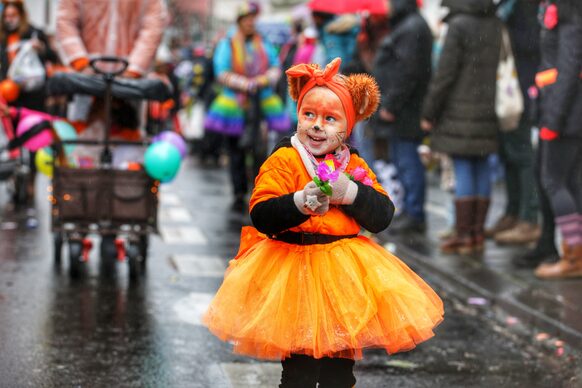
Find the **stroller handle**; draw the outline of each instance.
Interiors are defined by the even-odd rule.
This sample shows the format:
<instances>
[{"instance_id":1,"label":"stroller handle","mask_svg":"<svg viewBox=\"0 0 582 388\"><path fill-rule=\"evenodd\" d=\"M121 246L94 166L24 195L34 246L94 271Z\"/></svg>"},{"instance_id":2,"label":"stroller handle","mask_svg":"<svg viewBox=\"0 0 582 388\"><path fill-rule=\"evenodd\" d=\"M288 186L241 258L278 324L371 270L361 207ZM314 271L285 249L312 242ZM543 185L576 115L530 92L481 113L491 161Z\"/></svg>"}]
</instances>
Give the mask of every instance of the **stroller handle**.
<instances>
[{"instance_id":1,"label":"stroller handle","mask_svg":"<svg viewBox=\"0 0 582 388\"><path fill-rule=\"evenodd\" d=\"M123 58L112 56L100 56L91 59L89 63L92 69L97 73L105 76L109 78L112 78L121 74L126 70L129 64L127 60ZM117 70L111 71L107 71L100 67L98 63L107 63L116 64L120 66Z\"/></svg>"}]
</instances>

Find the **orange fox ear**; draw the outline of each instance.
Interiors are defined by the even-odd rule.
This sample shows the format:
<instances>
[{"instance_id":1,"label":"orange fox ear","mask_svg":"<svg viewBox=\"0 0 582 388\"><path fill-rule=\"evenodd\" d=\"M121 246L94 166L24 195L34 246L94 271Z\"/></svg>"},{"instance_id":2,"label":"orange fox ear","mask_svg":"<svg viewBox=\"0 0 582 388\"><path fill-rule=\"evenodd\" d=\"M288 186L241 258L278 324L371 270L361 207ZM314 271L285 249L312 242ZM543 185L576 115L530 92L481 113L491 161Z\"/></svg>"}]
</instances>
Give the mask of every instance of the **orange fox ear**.
<instances>
[{"instance_id":1,"label":"orange fox ear","mask_svg":"<svg viewBox=\"0 0 582 388\"><path fill-rule=\"evenodd\" d=\"M380 99L380 93L379 88L374 78L366 74L353 74L345 78L345 83L352 97L356 114L356 121L364 120L372 115L378 107Z\"/></svg>"},{"instance_id":2,"label":"orange fox ear","mask_svg":"<svg viewBox=\"0 0 582 388\"><path fill-rule=\"evenodd\" d=\"M307 75L297 76L293 76L286 73L288 78L289 95L290 95L293 101L297 101L302 90L305 85L311 78ZM309 64L308 66L314 69L320 69L319 65L315 64Z\"/></svg>"}]
</instances>

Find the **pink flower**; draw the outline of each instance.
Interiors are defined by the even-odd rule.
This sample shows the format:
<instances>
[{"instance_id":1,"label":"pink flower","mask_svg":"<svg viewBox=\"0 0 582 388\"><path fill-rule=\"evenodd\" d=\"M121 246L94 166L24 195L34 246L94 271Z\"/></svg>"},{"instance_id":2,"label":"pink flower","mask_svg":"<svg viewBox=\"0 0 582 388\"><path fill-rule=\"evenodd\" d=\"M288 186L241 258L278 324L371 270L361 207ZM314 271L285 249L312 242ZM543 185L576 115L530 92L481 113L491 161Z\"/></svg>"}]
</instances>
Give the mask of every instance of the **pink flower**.
<instances>
[{"instance_id":1,"label":"pink flower","mask_svg":"<svg viewBox=\"0 0 582 388\"><path fill-rule=\"evenodd\" d=\"M544 17L544 24L547 29L551 30L557 26L558 22L558 9L556 5L557 4L550 4L546 9L546 11Z\"/></svg>"},{"instance_id":2,"label":"pink flower","mask_svg":"<svg viewBox=\"0 0 582 388\"><path fill-rule=\"evenodd\" d=\"M368 172L363 168L361 167L357 167L347 173L348 177L353 180L356 181L360 182L368 186L372 186L374 184L373 183L372 179L368 176Z\"/></svg>"},{"instance_id":3,"label":"pink flower","mask_svg":"<svg viewBox=\"0 0 582 388\"><path fill-rule=\"evenodd\" d=\"M361 181L367 177L367 173L365 169L361 167L356 167L356 168L352 170L350 174L353 176L354 180L359 181Z\"/></svg>"},{"instance_id":4,"label":"pink flower","mask_svg":"<svg viewBox=\"0 0 582 388\"><path fill-rule=\"evenodd\" d=\"M324 161L318 164L316 174L319 179L323 182L332 182L336 181L339 175L339 170L338 170L334 168L332 169L328 163L324 160Z\"/></svg>"},{"instance_id":5,"label":"pink flower","mask_svg":"<svg viewBox=\"0 0 582 388\"><path fill-rule=\"evenodd\" d=\"M373 185L373 182L371 178L367 177L366 177L361 181L364 185L371 186Z\"/></svg>"}]
</instances>

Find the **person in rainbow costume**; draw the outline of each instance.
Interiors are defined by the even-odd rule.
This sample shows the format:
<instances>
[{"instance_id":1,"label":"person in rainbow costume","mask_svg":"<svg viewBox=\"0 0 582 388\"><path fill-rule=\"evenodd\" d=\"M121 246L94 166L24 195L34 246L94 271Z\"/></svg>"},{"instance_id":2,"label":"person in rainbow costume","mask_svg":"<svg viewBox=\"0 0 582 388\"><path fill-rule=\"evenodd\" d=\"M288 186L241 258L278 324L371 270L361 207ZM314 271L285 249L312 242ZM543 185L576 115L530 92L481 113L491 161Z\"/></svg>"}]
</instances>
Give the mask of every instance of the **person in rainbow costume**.
<instances>
[{"instance_id":1,"label":"person in rainbow costume","mask_svg":"<svg viewBox=\"0 0 582 388\"><path fill-rule=\"evenodd\" d=\"M281 132L290 130L290 122L280 98L274 92L272 86L276 84L281 75L279 62L275 49L256 32L255 20L260 10L256 3L244 1L238 8L237 27L236 32L218 43L214 56L214 70L218 81L223 87L222 91L212 103L205 119L205 129L227 135L227 149L229 157L231 178L234 190L235 200L234 207L241 211L245 195L248 189L248 182L245 164L246 154L249 145L245 128L254 124L248 122L252 114L251 99L258 98L261 118L266 121L269 129ZM256 171L264 159L255 161ZM259 142L258 138L253 138L251 142ZM255 154L253 159L262 159Z\"/></svg>"},{"instance_id":2,"label":"person in rainbow costume","mask_svg":"<svg viewBox=\"0 0 582 388\"><path fill-rule=\"evenodd\" d=\"M411 349L434 335L433 330L444 318L443 302L426 283L401 261L369 238L359 234L362 227L375 234L388 227L394 212L394 205L364 160L345 144L356 122L370 116L377 108L380 96L377 84L372 77L362 74L346 76L338 74L341 60L336 58L322 70L316 65L299 64L287 70L290 94L298 103L298 125L296 134L281 141L260 169L250 201L250 213L254 227L243 227L239 252L229 265L223 282L202 320L214 335L234 345L234 352L258 358L281 360L283 368L280 388L300 387L341 388L354 386L356 380L353 373L355 360L361 358L364 348L383 348L390 354Z\"/></svg>"}]
</instances>

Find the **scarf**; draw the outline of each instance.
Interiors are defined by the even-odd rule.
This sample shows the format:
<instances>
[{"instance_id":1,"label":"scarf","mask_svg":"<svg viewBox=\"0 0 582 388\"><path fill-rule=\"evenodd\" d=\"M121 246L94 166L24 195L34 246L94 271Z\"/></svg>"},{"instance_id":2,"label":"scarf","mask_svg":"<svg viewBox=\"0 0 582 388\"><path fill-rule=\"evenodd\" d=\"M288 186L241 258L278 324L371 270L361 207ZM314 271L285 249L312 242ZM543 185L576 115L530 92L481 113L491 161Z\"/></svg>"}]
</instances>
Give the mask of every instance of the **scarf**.
<instances>
[{"instance_id":1,"label":"scarf","mask_svg":"<svg viewBox=\"0 0 582 388\"><path fill-rule=\"evenodd\" d=\"M321 162L300 142L296 134L291 137L291 143L294 149L296 149L299 154L304 165L309 175L313 178L316 174L317 165ZM342 144L339 150L332 154L335 159L339 162L339 166L337 169L341 172L345 172L345 171L350 160L350 151L348 147L344 144Z\"/></svg>"}]
</instances>

